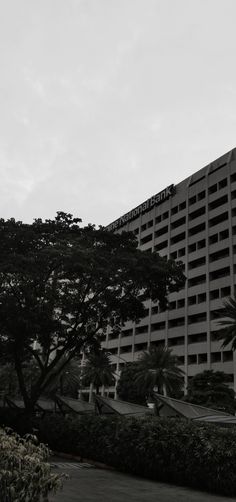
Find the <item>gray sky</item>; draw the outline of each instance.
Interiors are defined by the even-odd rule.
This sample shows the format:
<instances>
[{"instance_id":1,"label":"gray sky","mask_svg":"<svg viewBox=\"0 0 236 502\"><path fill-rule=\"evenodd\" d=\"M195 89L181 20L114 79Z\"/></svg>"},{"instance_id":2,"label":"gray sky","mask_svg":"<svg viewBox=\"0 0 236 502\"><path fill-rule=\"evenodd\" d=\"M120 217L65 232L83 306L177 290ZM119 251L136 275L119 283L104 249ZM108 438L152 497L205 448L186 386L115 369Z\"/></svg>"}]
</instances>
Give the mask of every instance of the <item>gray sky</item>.
<instances>
[{"instance_id":1,"label":"gray sky","mask_svg":"<svg viewBox=\"0 0 236 502\"><path fill-rule=\"evenodd\" d=\"M85 223L107 224L171 183L177 183L236 145L236 33L235 29L236 0L0 0L0 174L0 216L32 221L34 217L53 218L57 210L67 211L82 218Z\"/></svg>"}]
</instances>

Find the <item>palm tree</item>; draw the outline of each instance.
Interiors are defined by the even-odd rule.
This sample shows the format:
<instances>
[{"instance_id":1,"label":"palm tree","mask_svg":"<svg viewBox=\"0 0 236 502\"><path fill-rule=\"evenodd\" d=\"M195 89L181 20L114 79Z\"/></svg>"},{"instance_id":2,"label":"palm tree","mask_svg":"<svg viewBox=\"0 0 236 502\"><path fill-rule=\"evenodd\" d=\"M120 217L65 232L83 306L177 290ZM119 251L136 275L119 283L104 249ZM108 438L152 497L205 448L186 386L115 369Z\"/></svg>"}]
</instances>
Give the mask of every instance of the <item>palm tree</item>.
<instances>
[{"instance_id":1,"label":"palm tree","mask_svg":"<svg viewBox=\"0 0 236 502\"><path fill-rule=\"evenodd\" d=\"M178 366L177 358L172 353L171 349L164 347L151 347L148 352L143 353L138 362L138 368L135 380L140 390L146 390L147 395L151 397L155 388L157 388L158 392L162 394L165 392L168 394L172 394L181 390L183 386L183 380L184 372Z\"/></svg>"},{"instance_id":2,"label":"palm tree","mask_svg":"<svg viewBox=\"0 0 236 502\"><path fill-rule=\"evenodd\" d=\"M97 395L99 392L99 387L104 386L109 386L113 384L115 380L112 370L110 357L108 352L104 349L98 349L88 353L86 363L83 369L83 381L85 385L90 384L95 387Z\"/></svg>"},{"instance_id":3,"label":"palm tree","mask_svg":"<svg viewBox=\"0 0 236 502\"><path fill-rule=\"evenodd\" d=\"M222 347L226 347L230 342L232 345L232 349L235 350L236 348L236 298L229 298L223 302L224 308L223 316L218 322L219 326L220 325L224 327L217 333L219 339L223 340Z\"/></svg>"}]
</instances>

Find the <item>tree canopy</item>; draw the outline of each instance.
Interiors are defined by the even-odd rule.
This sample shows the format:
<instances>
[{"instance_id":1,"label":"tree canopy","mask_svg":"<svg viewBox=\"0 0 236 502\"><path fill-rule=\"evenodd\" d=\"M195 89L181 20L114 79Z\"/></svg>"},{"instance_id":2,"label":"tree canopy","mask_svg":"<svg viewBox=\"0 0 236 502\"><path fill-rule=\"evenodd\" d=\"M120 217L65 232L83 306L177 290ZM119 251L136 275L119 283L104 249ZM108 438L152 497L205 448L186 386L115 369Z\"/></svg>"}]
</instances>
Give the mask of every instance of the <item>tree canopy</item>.
<instances>
[{"instance_id":1,"label":"tree canopy","mask_svg":"<svg viewBox=\"0 0 236 502\"><path fill-rule=\"evenodd\" d=\"M100 338L109 325L116 332L126 320L138 320L144 313L143 299L148 298L159 301L162 307L166 306L168 293L182 288L185 281L181 264L165 260L156 253L138 251L136 238L130 233L114 234L101 227L97 229L91 225L80 227L80 219L59 211L54 220L35 220L31 225L13 220L0 220L0 356L2 361L13 363L17 373L20 389L26 408L32 409L37 400L71 359L95 343L99 344ZM30 391L28 391L23 369L26 362L34 359L37 365L39 374Z\"/></svg>"},{"instance_id":2,"label":"tree canopy","mask_svg":"<svg viewBox=\"0 0 236 502\"><path fill-rule=\"evenodd\" d=\"M154 389L156 388L158 393L162 394L166 392L168 396L180 391L183 387L184 381L184 371L179 367L177 359L172 353L172 350L166 347L153 347L151 346L149 350L144 352L138 360L138 364L137 373L135 379L135 383L141 392L145 390L147 395L152 395Z\"/></svg>"},{"instance_id":3,"label":"tree canopy","mask_svg":"<svg viewBox=\"0 0 236 502\"><path fill-rule=\"evenodd\" d=\"M86 385L92 384L95 388L97 395L99 392L99 388L102 386L107 386L114 385L115 379L112 369L110 356L108 352L104 348L98 349L96 348L87 354L85 366L83 366L82 374L83 378L83 383Z\"/></svg>"},{"instance_id":4,"label":"tree canopy","mask_svg":"<svg viewBox=\"0 0 236 502\"><path fill-rule=\"evenodd\" d=\"M137 385L136 381L135 381L138 374L139 368L137 360L136 362L133 362L125 364L121 371L120 377L118 381L117 388L117 393L120 399L137 404L146 405L146 400L147 398L146 393L146 389L140 389Z\"/></svg>"},{"instance_id":5,"label":"tree canopy","mask_svg":"<svg viewBox=\"0 0 236 502\"><path fill-rule=\"evenodd\" d=\"M193 376L189 383L187 391L187 395L185 399L190 402L215 409L234 414L235 413L236 405L234 397L234 391L226 384L229 382L229 378L227 374L221 371L206 370Z\"/></svg>"}]
</instances>

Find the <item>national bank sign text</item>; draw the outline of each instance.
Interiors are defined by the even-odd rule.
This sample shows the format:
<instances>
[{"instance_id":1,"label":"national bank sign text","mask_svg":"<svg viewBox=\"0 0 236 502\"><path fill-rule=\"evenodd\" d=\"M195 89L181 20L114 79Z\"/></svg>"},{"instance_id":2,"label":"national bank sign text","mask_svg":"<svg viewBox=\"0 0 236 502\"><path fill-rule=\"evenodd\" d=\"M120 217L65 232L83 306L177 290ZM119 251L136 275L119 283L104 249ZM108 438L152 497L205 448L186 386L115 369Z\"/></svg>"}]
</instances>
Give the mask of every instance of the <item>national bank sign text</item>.
<instances>
[{"instance_id":1,"label":"national bank sign text","mask_svg":"<svg viewBox=\"0 0 236 502\"><path fill-rule=\"evenodd\" d=\"M175 193L175 185L172 184L162 191L153 196L140 205L124 215L112 223L107 227L106 226L107 230L112 231L117 229L121 227L130 221L136 218L140 215L150 210L155 206L158 205L167 199Z\"/></svg>"}]
</instances>

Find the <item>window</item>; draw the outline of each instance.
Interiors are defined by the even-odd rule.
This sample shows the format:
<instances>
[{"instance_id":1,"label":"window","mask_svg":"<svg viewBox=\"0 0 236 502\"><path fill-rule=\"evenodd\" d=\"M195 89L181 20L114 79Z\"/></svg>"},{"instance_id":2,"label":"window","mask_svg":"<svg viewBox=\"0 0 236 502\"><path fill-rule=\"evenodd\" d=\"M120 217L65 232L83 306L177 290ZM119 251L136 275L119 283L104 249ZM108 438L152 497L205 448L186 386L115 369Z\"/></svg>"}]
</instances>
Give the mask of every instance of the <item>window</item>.
<instances>
[{"instance_id":1,"label":"window","mask_svg":"<svg viewBox=\"0 0 236 502\"><path fill-rule=\"evenodd\" d=\"M170 258L174 260L177 258L177 251L170 253Z\"/></svg>"},{"instance_id":2,"label":"window","mask_svg":"<svg viewBox=\"0 0 236 502\"><path fill-rule=\"evenodd\" d=\"M176 301L171 301L173 302L169 302L168 306L169 310L173 310L176 309Z\"/></svg>"},{"instance_id":3,"label":"window","mask_svg":"<svg viewBox=\"0 0 236 502\"><path fill-rule=\"evenodd\" d=\"M218 251L209 255L209 261L212 262L217 261L217 260L225 258L229 256L229 248L225 248L225 249Z\"/></svg>"},{"instance_id":4,"label":"window","mask_svg":"<svg viewBox=\"0 0 236 502\"><path fill-rule=\"evenodd\" d=\"M177 301L177 308L183 308L185 305L185 299L184 298Z\"/></svg>"},{"instance_id":5,"label":"window","mask_svg":"<svg viewBox=\"0 0 236 502\"><path fill-rule=\"evenodd\" d=\"M218 299L219 297L219 290L218 289L210 291L210 300Z\"/></svg>"},{"instance_id":6,"label":"window","mask_svg":"<svg viewBox=\"0 0 236 502\"><path fill-rule=\"evenodd\" d=\"M185 256L185 248L182 248L178 250L178 257L182 257Z\"/></svg>"},{"instance_id":7,"label":"window","mask_svg":"<svg viewBox=\"0 0 236 502\"><path fill-rule=\"evenodd\" d=\"M189 365L196 364L197 364L197 355L195 354L191 354L193 355L188 355L188 363Z\"/></svg>"},{"instance_id":8,"label":"window","mask_svg":"<svg viewBox=\"0 0 236 502\"><path fill-rule=\"evenodd\" d=\"M139 228L137 228L133 230L134 235L138 235L139 233Z\"/></svg>"},{"instance_id":9,"label":"window","mask_svg":"<svg viewBox=\"0 0 236 502\"><path fill-rule=\"evenodd\" d=\"M223 351L223 362L226 362L233 361L233 352L231 351Z\"/></svg>"},{"instance_id":10,"label":"window","mask_svg":"<svg viewBox=\"0 0 236 502\"><path fill-rule=\"evenodd\" d=\"M230 181L232 182L236 181L236 173L233 173L230 177Z\"/></svg>"},{"instance_id":11,"label":"window","mask_svg":"<svg viewBox=\"0 0 236 502\"><path fill-rule=\"evenodd\" d=\"M231 292L231 290L230 286L222 288L221 289L221 295L222 299L224 297L230 296Z\"/></svg>"},{"instance_id":12,"label":"window","mask_svg":"<svg viewBox=\"0 0 236 502\"><path fill-rule=\"evenodd\" d=\"M191 253L196 251L196 243L194 243L188 246L188 252Z\"/></svg>"},{"instance_id":13,"label":"window","mask_svg":"<svg viewBox=\"0 0 236 502\"><path fill-rule=\"evenodd\" d=\"M195 203L197 199L196 196L191 196L193 197L189 198L189 205L191 205Z\"/></svg>"},{"instance_id":14,"label":"window","mask_svg":"<svg viewBox=\"0 0 236 502\"><path fill-rule=\"evenodd\" d=\"M171 228L172 230L184 224L185 224L186 220L186 217L185 216L177 220L171 224Z\"/></svg>"},{"instance_id":15,"label":"window","mask_svg":"<svg viewBox=\"0 0 236 502\"><path fill-rule=\"evenodd\" d=\"M176 206L172 208L171 211L171 215L177 214L178 210L178 206Z\"/></svg>"},{"instance_id":16,"label":"window","mask_svg":"<svg viewBox=\"0 0 236 502\"><path fill-rule=\"evenodd\" d=\"M231 192L231 198L233 201L236 197L236 190L235 190Z\"/></svg>"},{"instance_id":17,"label":"window","mask_svg":"<svg viewBox=\"0 0 236 502\"><path fill-rule=\"evenodd\" d=\"M138 334L140 334L148 333L148 326L146 325L147 326L142 326L136 327L135 332L136 336Z\"/></svg>"},{"instance_id":18,"label":"window","mask_svg":"<svg viewBox=\"0 0 236 502\"><path fill-rule=\"evenodd\" d=\"M150 345L152 347L164 347L165 345L165 340L154 340L156 341L152 341Z\"/></svg>"},{"instance_id":19,"label":"window","mask_svg":"<svg viewBox=\"0 0 236 502\"><path fill-rule=\"evenodd\" d=\"M207 354L205 353L201 354L199 354L198 357L198 364L202 364L207 363Z\"/></svg>"},{"instance_id":20,"label":"window","mask_svg":"<svg viewBox=\"0 0 236 502\"><path fill-rule=\"evenodd\" d=\"M204 223L199 224L194 227L193 226L190 230L189 228L189 236L191 236L195 235L200 232L204 231L206 226L204 221Z\"/></svg>"},{"instance_id":21,"label":"window","mask_svg":"<svg viewBox=\"0 0 236 502\"><path fill-rule=\"evenodd\" d=\"M149 220L151 221L148 221L147 226L147 228L151 228L153 225L153 220Z\"/></svg>"},{"instance_id":22,"label":"window","mask_svg":"<svg viewBox=\"0 0 236 502\"><path fill-rule=\"evenodd\" d=\"M183 201L183 202L179 204L179 209L180 211L186 208L186 201Z\"/></svg>"},{"instance_id":23,"label":"window","mask_svg":"<svg viewBox=\"0 0 236 502\"><path fill-rule=\"evenodd\" d=\"M206 212L206 207L204 206L190 213L189 214L189 219L190 221L201 216L202 214L203 216Z\"/></svg>"},{"instance_id":24,"label":"window","mask_svg":"<svg viewBox=\"0 0 236 502\"><path fill-rule=\"evenodd\" d=\"M204 189L203 191L199 193L197 197L198 198L198 202L199 201L205 198L206 194L206 192Z\"/></svg>"},{"instance_id":25,"label":"window","mask_svg":"<svg viewBox=\"0 0 236 502\"><path fill-rule=\"evenodd\" d=\"M212 281L230 275L230 267L225 267L218 270L214 271L210 273L210 280Z\"/></svg>"},{"instance_id":26,"label":"window","mask_svg":"<svg viewBox=\"0 0 236 502\"><path fill-rule=\"evenodd\" d=\"M206 241L207 240L203 239L199 241L198 240L197 247L198 250L203 248L206 247Z\"/></svg>"},{"instance_id":27,"label":"window","mask_svg":"<svg viewBox=\"0 0 236 502\"><path fill-rule=\"evenodd\" d=\"M179 234L174 237L171 238L171 245L175 244L185 239L186 234L187 233L183 232Z\"/></svg>"},{"instance_id":28,"label":"window","mask_svg":"<svg viewBox=\"0 0 236 502\"><path fill-rule=\"evenodd\" d=\"M155 218L155 222L156 224L161 222L161 215L160 215Z\"/></svg>"},{"instance_id":29,"label":"window","mask_svg":"<svg viewBox=\"0 0 236 502\"><path fill-rule=\"evenodd\" d=\"M145 225L144 223L141 227L141 231L142 231L146 230L147 226L146 222Z\"/></svg>"},{"instance_id":30,"label":"window","mask_svg":"<svg viewBox=\"0 0 236 502\"><path fill-rule=\"evenodd\" d=\"M227 178L225 178L219 182L219 189L221 189L227 186Z\"/></svg>"},{"instance_id":31,"label":"window","mask_svg":"<svg viewBox=\"0 0 236 502\"><path fill-rule=\"evenodd\" d=\"M209 220L209 226L211 227L216 225L228 219L228 212L225 212Z\"/></svg>"},{"instance_id":32,"label":"window","mask_svg":"<svg viewBox=\"0 0 236 502\"><path fill-rule=\"evenodd\" d=\"M188 338L188 342L189 344L198 343L202 343L207 341L207 333L199 333L197 334L189 335Z\"/></svg>"},{"instance_id":33,"label":"window","mask_svg":"<svg viewBox=\"0 0 236 502\"><path fill-rule=\"evenodd\" d=\"M195 323L204 322L206 321L206 312L202 312L202 313L195 314L188 316L188 323L191 324Z\"/></svg>"},{"instance_id":34,"label":"window","mask_svg":"<svg viewBox=\"0 0 236 502\"><path fill-rule=\"evenodd\" d=\"M219 339L219 331L211 331L211 340L212 342L220 340Z\"/></svg>"},{"instance_id":35,"label":"window","mask_svg":"<svg viewBox=\"0 0 236 502\"><path fill-rule=\"evenodd\" d=\"M221 362L221 352L212 352L211 355L211 363L214 363Z\"/></svg>"},{"instance_id":36,"label":"window","mask_svg":"<svg viewBox=\"0 0 236 502\"><path fill-rule=\"evenodd\" d=\"M217 190L217 183L213 185L208 188L208 193L211 194L215 193Z\"/></svg>"},{"instance_id":37,"label":"window","mask_svg":"<svg viewBox=\"0 0 236 502\"><path fill-rule=\"evenodd\" d=\"M154 247L155 251L157 251L157 252L167 247L168 245L168 240L165 240L158 244Z\"/></svg>"},{"instance_id":38,"label":"window","mask_svg":"<svg viewBox=\"0 0 236 502\"><path fill-rule=\"evenodd\" d=\"M205 265L206 261L206 257L205 256L200 258L199 258L190 262L189 263L189 268L190 270L201 266Z\"/></svg>"},{"instance_id":39,"label":"window","mask_svg":"<svg viewBox=\"0 0 236 502\"><path fill-rule=\"evenodd\" d=\"M203 303L206 301L206 293L200 293L202 294L198 294L198 304Z\"/></svg>"},{"instance_id":40,"label":"window","mask_svg":"<svg viewBox=\"0 0 236 502\"><path fill-rule=\"evenodd\" d=\"M165 321L161 322L151 324L151 331L155 331L164 330L165 328Z\"/></svg>"},{"instance_id":41,"label":"window","mask_svg":"<svg viewBox=\"0 0 236 502\"><path fill-rule=\"evenodd\" d=\"M141 343L135 343L134 348L134 350L135 352L140 351L145 351L147 348L147 343L143 342Z\"/></svg>"},{"instance_id":42,"label":"window","mask_svg":"<svg viewBox=\"0 0 236 502\"><path fill-rule=\"evenodd\" d=\"M177 356L177 361L178 365L184 365L184 356Z\"/></svg>"},{"instance_id":43,"label":"window","mask_svg":"<svg viewBox=\"0 0 236 502\"><path fill-rule=\"evenodd\" d=\"M185 318L184 317L180 317L178 318L169 320L168 322L168 326L169 328L173 328L177 327L184 326L185 322Z\"/></svg>"},{"instance_id":44,"label":"window","mask_svg":"<svg viewBox=\"0 0 236 502\"><path fill-rule=\"evenodd\" d=\"M219 239L222 240L223 240L229 237L229 231L230 230L226 229L225 230L220 232L219 235Z\"/></svg>"},{"instance_id":45,"label":"window","mask_svg":"<svg viewBox=\"0 0 236 502\"><path fill-rule=\"evenodd\" d=\"M206 282L206 274L203 274L201 275L188 280L189 287L193 287L204 283Z\"/></svg>"},{"instance_id":46,"label":"window","mask_svg":"<svg viewBox=\"0 0 236 502\"><path fill-rule=\"evenodd\" d=\"M189 306L197 304L196 303L196 295L192 295L194 296L190 296L188 299L188 304Z\"/></svg>"},{"instance_id":47,"label":"window","mask_svg":"<svg viewBox=\"0 0 236 502\"><path fill-rule=\"evenodd\" d=\"M132 352L132 345L126 345L128 346L124 346L120 347L120 352L121 354L126 353Z\"/></svg>"},{"instance_id":48,"label":"window","mask_svg":"<svg viewBox=\"0 0 236 502\"><path fill-rule=\"evenodd\" d=\"M209 210L217 209L215 208L219 207L224 204L228 202L228 197L229 196L225 195L221 197L208 204Z\"/></svg>"},{"instance_id":49,"label":"window","mask_svg":"<svg viewBox=\"0 0 236 502\"><path fill-rule=\"evenodd\" d=\"M163 220L168 218L169 214L169 211L165 211L167 212L164 212L162 218Z\"/></svg>"},{"instance_id":50,"label":"window","mask_svg":"<svg viewBox=\"0 0 236 502\"><path fill-rule=\"evenodd\" d=\"M173 338L169 338L168 341L169 348L170 347L181 345L184 345L184 336L180 336L180 337Z\"/></svg>"},{"instance_id":51,"label":"window","mask_svg":"<svg viewBox=\"0 0 236 502\"><path fill-rule=\"evenodd\" d=\"M209 237L209 243L210 245L218 242L218 234L215 234Z\"/></svg>"},{"instance_id":52,"label":"window","mask_svg":"<svg viewBox=\"0 0 236 502\"><path fill-rule=\"evenodd\" d=\"M141 245L146 244L146 243L151 241L153 237L153 234L150 234L146 236L140 240L140 243Z\"/></svg>"},{"instance_id":53,"label":"window","mask_svg":"<svg viewBox=\"0 0 236 502\"><path fill-rule=\"evenodd\" d=\"M164 234L168 232L168 225L161 228L161 229L155 232L155 237L159 237Z\"/></svg>"}]
</instances>

